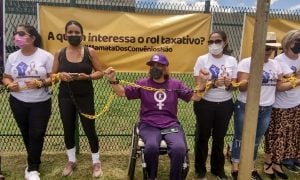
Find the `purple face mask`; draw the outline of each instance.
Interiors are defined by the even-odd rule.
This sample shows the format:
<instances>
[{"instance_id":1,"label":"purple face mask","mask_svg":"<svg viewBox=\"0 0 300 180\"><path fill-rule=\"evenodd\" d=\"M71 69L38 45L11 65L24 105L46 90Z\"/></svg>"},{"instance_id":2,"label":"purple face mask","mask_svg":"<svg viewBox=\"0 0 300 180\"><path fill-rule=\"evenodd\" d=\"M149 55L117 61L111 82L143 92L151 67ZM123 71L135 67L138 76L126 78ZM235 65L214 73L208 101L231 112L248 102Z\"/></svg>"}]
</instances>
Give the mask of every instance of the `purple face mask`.
<instances>
[{"instance_id":1,"label":"purple face mask","mask_svg":"<svg viewBox=\"0 0 300 180\"><path fill-rule=\"evenodd\" d=\"M22 47L26 46L27 42L26 41L26 36L21 36L18 34L17 33L14 37L14 42L15 46L19 47L20 48L24 48Z\"/></svg>"}]
</instances>

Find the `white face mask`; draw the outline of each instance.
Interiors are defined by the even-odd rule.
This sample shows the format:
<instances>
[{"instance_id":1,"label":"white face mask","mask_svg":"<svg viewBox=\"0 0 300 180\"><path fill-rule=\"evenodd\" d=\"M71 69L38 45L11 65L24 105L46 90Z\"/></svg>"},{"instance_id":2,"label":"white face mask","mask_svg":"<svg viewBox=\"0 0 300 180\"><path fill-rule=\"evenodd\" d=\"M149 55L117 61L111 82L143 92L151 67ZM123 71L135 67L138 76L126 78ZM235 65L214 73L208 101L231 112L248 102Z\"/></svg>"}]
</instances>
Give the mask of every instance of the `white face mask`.
<instances>
[{"instance_id":1,"label":"white face mask","mask_svg":"<svg viewBox=\"0 0 300 180\"><path fill-rule=\"evenodd\" d=\"M223 44L221 43L222 44L218 44L212 43L214 44L209 45L209 53L213 54L214 55L218 55L222 53L223 49Z\"/></svg>"}]
</instances>

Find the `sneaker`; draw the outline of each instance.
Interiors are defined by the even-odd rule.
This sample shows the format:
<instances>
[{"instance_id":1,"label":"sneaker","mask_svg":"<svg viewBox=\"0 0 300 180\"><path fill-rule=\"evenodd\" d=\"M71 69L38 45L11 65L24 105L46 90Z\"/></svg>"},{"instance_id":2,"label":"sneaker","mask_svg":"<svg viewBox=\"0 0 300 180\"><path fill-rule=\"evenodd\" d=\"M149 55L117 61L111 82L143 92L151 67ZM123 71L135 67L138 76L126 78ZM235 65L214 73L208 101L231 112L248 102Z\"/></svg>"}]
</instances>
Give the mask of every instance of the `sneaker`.
<instances>
[{"instance_id":1,"label":"sneaker","mask_svg":"<svg viewBox=\"0 0 300 180\"><path fill-rule=\"evenodd\" d=\"M26 172L25 175L25 179L28 180L40 180L40 176L39 178L40 173L37 171L29 171L31 172Z\"/></svg>"},{"instance_id":2,"label":"sneaker","mask_svg":"<svg viewBox=\"0 0 300 180\"><path fill-rule=\"evenodd\" d=\"M76 167L76 163L74 162L68 161L65 166L62 173L62 176L70 176L73 172Z\"/></svg>"},{"instance_id":3,"label":"sneaker","mask_svg":"<svg viewBox=\"0 0 300 180\"><path fill-rule=\"evenodd\" d=\"M100 163L97 163L93 164L93 168L92 166L93 170L93 177L101 177L103 174L102 167L101 169L101 164Z\"/></svg>"},{"instance_id":4,"label":"sneaker","mask_svg":"<svg viewBox=\"0 0 300 180\"><path fill-rule=\"evenodd\" d=\"M296 165L292 164L294 165L288 164L282 164L285 168L294 173L299 173L297 168Z\"/></svg>"},{"instance_id":5,"label":"sneaker","mask_svg":"<svg viewBox=\"0 0 300 180\"><path fill-rule=\"evenodd\" d=\"M251 180L263 180L256 170L254 171L252 171L251 176Z\"/></svg>"},{"instance_id":6,"label":"sneaker","mask_svg":"<svg viewBox=\"0 0 300 180\"><path fill-rule=\"evenodd\" d=\"M232 171L231 174L233 180L237 180L238 178L238 171Z\"/></svg>"}]
</instances>

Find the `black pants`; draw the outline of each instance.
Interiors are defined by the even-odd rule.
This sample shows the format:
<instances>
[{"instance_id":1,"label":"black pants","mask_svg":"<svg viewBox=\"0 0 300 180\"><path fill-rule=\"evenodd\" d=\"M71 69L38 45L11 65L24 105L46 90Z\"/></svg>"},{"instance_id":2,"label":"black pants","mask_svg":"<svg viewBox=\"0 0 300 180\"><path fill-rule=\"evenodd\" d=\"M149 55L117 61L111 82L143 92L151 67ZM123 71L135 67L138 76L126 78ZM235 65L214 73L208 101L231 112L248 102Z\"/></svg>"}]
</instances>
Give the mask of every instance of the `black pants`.
<instances>
[{"instance_id":1,"label":"black pants","mask_svg":"<svg viewBox=\"0 0 300 180\"><path fill-rule=\"evenodd\" d=\"M234 108L234 103L230 100L223 102L210 102L203 99L200 101L194 103L194 112L196 116L195 146L195 172L201 176L206 173L206 163L208 152L208 142L211 135L212 137L212 148L210 164L211 164L211 172L216 175L220 175L224 174L224 170L225 158L223 153L224 143L224 138L228 129L228 125L232 115Z\"/></svg>"},{"instance_id":2,"label":"black pants","mask_svg":"<svg viewBox=\"0 0 300 180\"><path fill-rule=\"evenodd\" d=\"M87 95L89 96L77 97L75 96L73 100L69 97L64 96L60 96L58 97L59 107L61 117L63 125L64 131L64 138L67 150L72 148L75 147L75 125L77 113L77 110L75 104L76 103L82 111L83 113L88 114L94 115L95 114L94 105L94 100L93 95ZM99 150L98 137L96 133L95 126L95 120L93 119L89 119L80 115L80 118L83 129L88 139L89 143L92 153L97 153Z\"/></svg>"},{"instance_id":3,"label":"black pants","mask_svg":"<svg viewBox=\"0 0 300 180\"><path fill-rule=\"evenodd\" d=\"M14 117L21 132L22 136L28 155L27 159L28 163L28 171L39 171L39 166L41 162L41 155L43 147L44 139L47 126L51 113L51 99L43 102L26 103L17 99L12 96L10 96L9 100L11 109Z\"/></svg>"}]
</instances>

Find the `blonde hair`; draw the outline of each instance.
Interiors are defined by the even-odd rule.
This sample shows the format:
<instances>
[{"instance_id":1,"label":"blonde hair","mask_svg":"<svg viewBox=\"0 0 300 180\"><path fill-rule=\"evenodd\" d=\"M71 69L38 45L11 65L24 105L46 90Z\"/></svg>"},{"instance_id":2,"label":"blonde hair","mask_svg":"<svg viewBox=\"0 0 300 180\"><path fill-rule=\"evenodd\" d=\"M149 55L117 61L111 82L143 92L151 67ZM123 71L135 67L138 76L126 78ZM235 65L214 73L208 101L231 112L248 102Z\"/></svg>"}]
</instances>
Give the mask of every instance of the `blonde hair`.
<instances>
[{"instance_id":1,"label":"blonde hair","mask_svg":"<svg viewBox=\"0 0 300 180\"><path fill-rule=\"evenodd\" d=\"M283 38L281 44L282 44L282 48L284 53L287 53L290 48L291 44L294 43L295 40L299 38L300 38L300 30L290 30L292 31L288 31Z\"/></svg>"}]
</instances>

